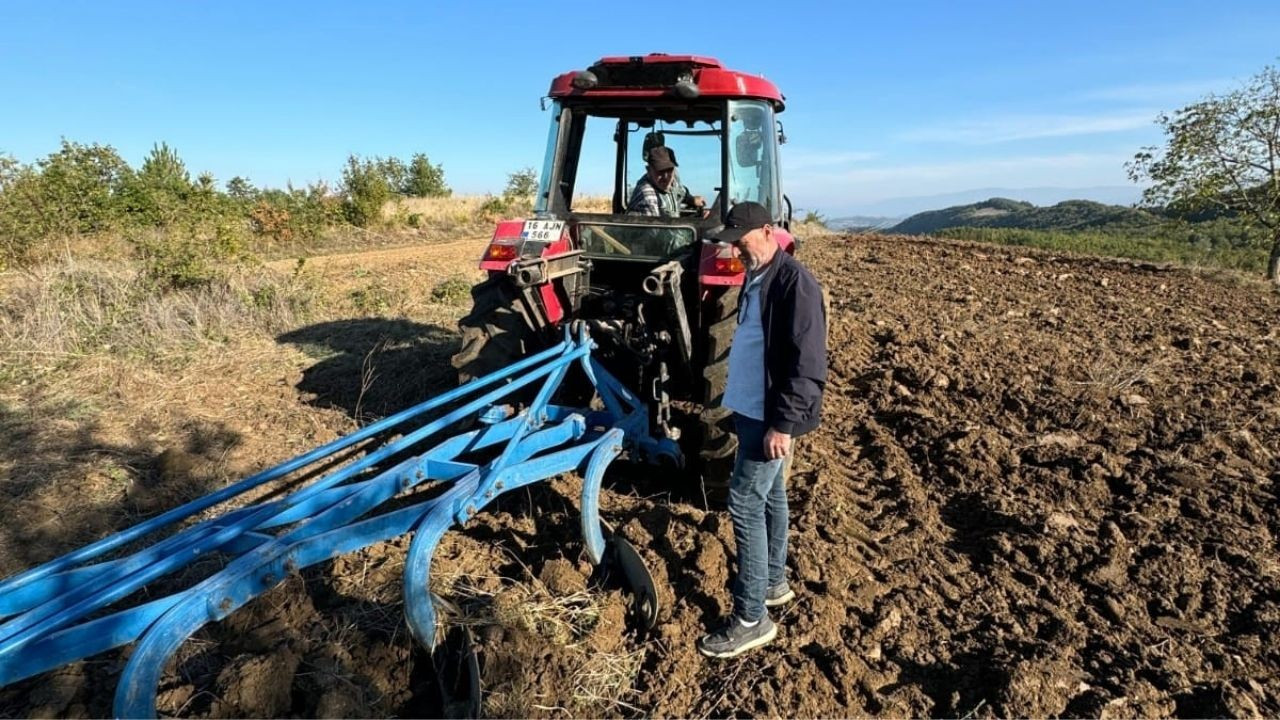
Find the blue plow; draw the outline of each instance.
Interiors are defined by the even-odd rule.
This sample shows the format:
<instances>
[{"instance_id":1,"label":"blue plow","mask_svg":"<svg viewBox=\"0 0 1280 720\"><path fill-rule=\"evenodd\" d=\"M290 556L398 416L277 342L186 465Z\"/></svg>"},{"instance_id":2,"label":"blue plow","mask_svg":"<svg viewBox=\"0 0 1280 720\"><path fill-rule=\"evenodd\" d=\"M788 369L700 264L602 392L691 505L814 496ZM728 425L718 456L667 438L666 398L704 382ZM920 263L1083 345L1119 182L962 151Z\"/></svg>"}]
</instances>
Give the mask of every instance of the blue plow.
<instances>
[{"instance_id":1,"label":"blue plow","mask_svg":"<svg viewBox=\"0 0 1280 720\"><path fill-rule=\"evenodd\" d=\"M613 562L634 594L634 607L642 625L652 627L658 612L652 577L634 548L619 536L607 537L598 514L598 496L605 469L625 448L633 459L681 463L681 453L673 441L651 437L646 407L590 356L594 345L581 327L555 346L241 481L0 582L0 687L129 643L136 643L116 689L114 712L117 717L155 717L157 685L168 658L199 628L223 618L302 568L412 532L402 587L407 622L414 639L431 651L437 647L439 601L429 590L431 556L447 529L466 522L500 494L570 472L582 475L581 524L586 552L594 564ZM281 497L244 505L203 520L205 511L260 486L324 464L392 432L397 436L348 463ZM583 369L606 409L601 412L559 406L550 402L571 366ZM215 552L229 559L223 567L183 590L158 597L154 583ZM430 499L389 510L379 506L429 484L438 492ZM143 538L180 524L186 527L130 553L117 552ZM500 401L537 387L536 398L517 413ZM443 430L469 422L473 430L440 440Z\"/></svg>"}]
</instances>

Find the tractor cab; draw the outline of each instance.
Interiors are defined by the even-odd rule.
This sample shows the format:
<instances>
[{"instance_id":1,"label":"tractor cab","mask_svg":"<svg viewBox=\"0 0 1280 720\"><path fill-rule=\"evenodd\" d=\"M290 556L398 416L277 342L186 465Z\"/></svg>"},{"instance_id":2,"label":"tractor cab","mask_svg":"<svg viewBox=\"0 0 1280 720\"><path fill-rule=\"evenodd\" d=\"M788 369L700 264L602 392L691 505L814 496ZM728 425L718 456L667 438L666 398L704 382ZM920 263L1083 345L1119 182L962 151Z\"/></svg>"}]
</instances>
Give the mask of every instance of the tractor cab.
<instances>
[{"instance_id":1,"label":"tractor cab","mask_svg":"<svg viewBox=\"0 0 1280 720\"><path fill-rule=\"evenodd\" d=\"M781 190L778 168L778 145L783 136L775 115L783 109L783 97L772 84L761 78L727 70L711 58L653 54L641 57L604 58L586 70L562 74L554 80L549 93L551 120L535 209L538 218L566 221L579 249L592 259L652 262L692 254L702 241L722 227L727 210L736 202L755 201L770 209L782 229L789 225L789 212ZM650 153L664 147L676 164L673 190L686 201L677 208L667 204L659 217L628 210L640 184L645 181Z\"/></svg>"}]
</instances>

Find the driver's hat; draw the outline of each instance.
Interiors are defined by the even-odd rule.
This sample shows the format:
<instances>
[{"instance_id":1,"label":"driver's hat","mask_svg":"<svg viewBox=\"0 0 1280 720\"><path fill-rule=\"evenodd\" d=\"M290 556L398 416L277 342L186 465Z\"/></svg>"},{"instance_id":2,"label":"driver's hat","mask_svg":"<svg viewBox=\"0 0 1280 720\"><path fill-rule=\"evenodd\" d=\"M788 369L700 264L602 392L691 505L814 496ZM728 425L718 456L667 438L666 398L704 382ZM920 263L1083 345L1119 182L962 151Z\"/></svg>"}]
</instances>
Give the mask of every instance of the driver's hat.
<instances>
[{"instance_id":1,"label":"driver's hat","mask_svg":"<svg viewBox=\"0 0 1280 720\"><path fill-rule=\"evenodd\" d=\"M648 151L648 166L655 171L663 171L678 166L669 148L662 146L655 146Z\"/></svg>"}]
</instances>

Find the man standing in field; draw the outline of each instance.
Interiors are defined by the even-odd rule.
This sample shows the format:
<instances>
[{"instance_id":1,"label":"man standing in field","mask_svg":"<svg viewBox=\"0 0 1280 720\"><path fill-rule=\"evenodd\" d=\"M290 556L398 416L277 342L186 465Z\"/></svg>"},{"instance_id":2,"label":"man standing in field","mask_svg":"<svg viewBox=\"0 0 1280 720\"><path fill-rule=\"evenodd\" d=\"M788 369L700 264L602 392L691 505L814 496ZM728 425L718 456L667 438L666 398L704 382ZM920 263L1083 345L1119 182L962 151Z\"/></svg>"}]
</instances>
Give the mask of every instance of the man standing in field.
<instances>
[{"instance_id":1,"label":"man standing in field","mask_svg":"<svg viewBox=\"0 0 1280 720\"><path fill-rule=\"evenodd\" d=\"M729 508L736 544L737 570L733 584L733 613L723 626L698 640L699 651L710 657L730 658L774 640L777 630L766 609L783 605L795 597L785 578L789 518L785 484L794 438L818 427L827 372L826 319L822 290L813 275L788 253L780 251L768 209L756 202L735 204L717 240L735 244L747 270L739 302L738 324L730 350L728 380L722 404L733 412L739 443L729 490Z\"/></svg>"}]
</instances>

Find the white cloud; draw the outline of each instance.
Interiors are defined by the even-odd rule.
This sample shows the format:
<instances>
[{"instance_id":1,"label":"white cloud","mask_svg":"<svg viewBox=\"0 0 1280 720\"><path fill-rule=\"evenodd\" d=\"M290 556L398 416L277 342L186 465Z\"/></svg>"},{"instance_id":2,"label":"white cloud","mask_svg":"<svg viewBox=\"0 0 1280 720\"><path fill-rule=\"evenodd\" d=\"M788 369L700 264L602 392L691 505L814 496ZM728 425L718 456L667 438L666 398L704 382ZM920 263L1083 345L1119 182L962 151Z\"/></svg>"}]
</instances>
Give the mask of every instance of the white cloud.
<instances>
[{"instance_id":1,"label":"white cloud","mask_svg":"<svg viewBox=\"0 0 1280 720\"><path fill-rule=\"evenodd\" d=\"M1131 110L1103 115L1013 115L973 121L957 121L942 125L918 128L900 133L897 139L908 142L929 142L979 145L1033 139L1103 134L1127 131L1151 126L1157 114L1156 110Z\"/></svg>"}]
</instances>

